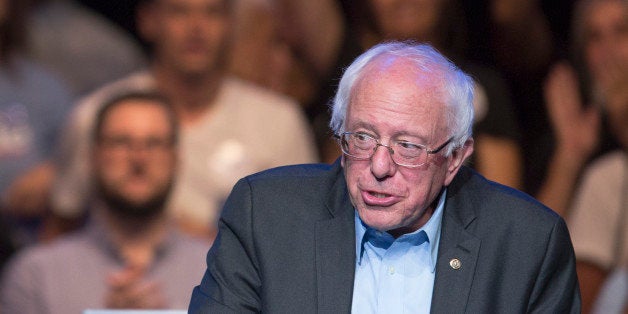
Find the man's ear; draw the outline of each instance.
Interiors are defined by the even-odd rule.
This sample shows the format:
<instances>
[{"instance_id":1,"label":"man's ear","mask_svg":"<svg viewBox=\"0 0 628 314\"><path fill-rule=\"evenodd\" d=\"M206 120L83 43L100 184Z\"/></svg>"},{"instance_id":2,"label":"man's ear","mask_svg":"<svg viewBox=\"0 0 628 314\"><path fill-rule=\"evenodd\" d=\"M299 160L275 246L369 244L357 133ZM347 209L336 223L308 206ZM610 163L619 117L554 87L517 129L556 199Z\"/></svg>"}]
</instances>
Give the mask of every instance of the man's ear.
<instances>
[{"instance_id":1,"label":"man's ear","mask_svg":"<svg viewBox=\"0 0 628 314\"><path fill-rule=\"evenodd\" d=\"M157 5L159 4L153 3L156 1L144 1L137 6L136 13L136 23L138 32L141 38L145 41L149 43L153 43L157 35L158 29L157 24L159 20L157 17L158 12Z\"/></svg>"},{"instance_id":2,"label":"man's ear","mask_svg":"<svg viewBox=\"0 0 628 314\"><path fill-rule=\"evenodd\" d=\"M448 186L451 182L468 157L470 157L474 150L474 142L473 138L469 138L463 146L453 151L449 162L445 180L444 185Z\"/></svg>"}]
</instances>

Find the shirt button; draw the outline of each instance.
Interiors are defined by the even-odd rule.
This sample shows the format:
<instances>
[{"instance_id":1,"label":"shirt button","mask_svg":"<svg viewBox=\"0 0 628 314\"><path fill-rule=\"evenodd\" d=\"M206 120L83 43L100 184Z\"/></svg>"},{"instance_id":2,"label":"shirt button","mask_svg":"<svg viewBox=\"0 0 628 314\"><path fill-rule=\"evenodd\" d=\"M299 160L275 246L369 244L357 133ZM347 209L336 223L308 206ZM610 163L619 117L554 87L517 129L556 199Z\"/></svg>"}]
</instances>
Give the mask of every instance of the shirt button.
<instances>
[{"instance_id":1,"label":"shirt button","mask_svg":"<svg viewBox=\"0 0 628 314\"><path fill-rule=\"evenodd\" d=\"M389 276L390 275L394 275L395 273L395 268L392 266L391 265L388 269Z\"/></svg>"}]
</instances>

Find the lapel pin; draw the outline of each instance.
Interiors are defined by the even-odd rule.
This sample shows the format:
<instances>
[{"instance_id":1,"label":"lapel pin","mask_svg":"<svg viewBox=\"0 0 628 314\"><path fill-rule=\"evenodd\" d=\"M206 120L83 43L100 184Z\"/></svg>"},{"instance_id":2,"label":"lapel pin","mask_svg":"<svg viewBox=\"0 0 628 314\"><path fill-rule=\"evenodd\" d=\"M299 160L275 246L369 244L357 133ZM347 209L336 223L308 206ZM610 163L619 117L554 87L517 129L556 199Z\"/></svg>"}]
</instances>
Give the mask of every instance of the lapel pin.
<instances>
[{"instance_id":1,"label":"lapel pin","mask_svg":"<svg viewBox=\"0 0 628 314\"><path fill-rule=\"evenodd\" d=\"M462 265L460 260L456 258L450 260L449 264L452 269L456 270L460 269Z\"/></svg>"}]
</instances>

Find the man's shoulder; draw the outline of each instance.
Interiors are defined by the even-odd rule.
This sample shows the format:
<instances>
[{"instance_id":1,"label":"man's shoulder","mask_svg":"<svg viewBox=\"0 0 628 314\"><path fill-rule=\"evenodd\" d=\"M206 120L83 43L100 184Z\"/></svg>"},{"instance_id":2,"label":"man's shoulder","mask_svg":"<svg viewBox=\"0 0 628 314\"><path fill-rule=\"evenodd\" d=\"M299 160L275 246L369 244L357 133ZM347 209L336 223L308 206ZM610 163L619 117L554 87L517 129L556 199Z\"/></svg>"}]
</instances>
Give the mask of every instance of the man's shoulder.
<instances>
[{"instance_id":1,"label":"man's shoulder","mask_svg":"<svg viewBox=\"0 0 628 314\"><path fill-rule=\"evenodd\" d=\"M624 173L621 169L627 166L628 155L624 152L620 150L616 150L605 154L595 159L585 170L585 176L590 177L594 177L601 182L608 180L609 177L620 177Z\"/></svg>"},{"instance_id":2,"label":"man's shoulder","mask_svg":"<svg viewBox=\"0 0 628 314\"><path fill-rule=\"evenodd\" d=\"M260 112L266 110L276 111L280 109L284 110L287 108L298 108L297 102L292 98L286 95L276 92L272 90L232 76L228 76L224 78L223 87L223 91L227 98L239 99L234 103L248 108L248 110L255 109ZM249 107L250 105L261 106L261 108L253 107L254 108Z\"/></svg>"},{"instance_id":3,"label":"man's shoulder","mask_svg":"<svg viewBox=\"0 0 628 314\"><path fill-rule=\"evenodd\" d=\"M488 180L476 172L468 168L462 168L460 172L448 190L448 196L455 207L464 212L462 215L468 214L475 215L480 218L484 217L488 218L492 221L518 221L521 225L528 221L533 221L538 224L542 222L553 225L556 221L560 219L560 216L531 196L519 190Z\"/></svg>"},{"instance_id":4,"label":"man's shoulder","mask_svg":"<svg viewBox=\"0 0 628 314\"><path fill-rule=\"evenodd\" d=\"M296 181L310 179L319 180L323 180L332 178L336 178L341 168L338 162L333 164L316 163L281 166L269 169L247 176L245 179L250 182L264 182L273 181L294 180Z\"/></svg>"},{"instance_id":5,"label":"man's shoulder","mask_svg":"<svg viewBox=\"0 0 628 314\"><path fill-rule=\"evenodd\" d=\"M267 200L271 197L274 202L294 201L299 200L305 202L312 201L313 199L322 200L329 196L331 192L346 188L344 178L339 161L331 165L327 164L306 164L283 166L270 169L247 176L240 180L233 189L243 191L242 188L251 191L252 195L257 195Z\"/></svg>"},{"instance_id":6,"label":"man's shoulder","mask_svg":"<svg viewBox=\"0 0 628 314\"><path fill-rule=\"evenodd\" d=\"M25 247L20 250L12 257L9 269L14 268L21 268L36 269L40 271L47 269L56 269L58 265L70 266L73 262L80 260L80 256L93 255L94 247L91 241L81 232L63 236L48 243L40 243Z\"/></svg>"}]
</instances>

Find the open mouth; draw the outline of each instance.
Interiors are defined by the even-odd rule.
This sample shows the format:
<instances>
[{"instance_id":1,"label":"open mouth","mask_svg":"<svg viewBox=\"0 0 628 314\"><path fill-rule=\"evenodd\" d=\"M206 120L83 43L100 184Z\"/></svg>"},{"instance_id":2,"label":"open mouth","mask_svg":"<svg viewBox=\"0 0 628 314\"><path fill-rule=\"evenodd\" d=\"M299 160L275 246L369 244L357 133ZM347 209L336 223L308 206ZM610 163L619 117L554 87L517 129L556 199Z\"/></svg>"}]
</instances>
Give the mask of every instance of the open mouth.
<instances>
[{"instance_id":1,"label":"open mouth","mask_svg":"<svg viewBox=\"0 0 628 314\"><path fill-rule=\"evenodd\" d=\"M383 193L371 192L369 191L368 193L374 197L377 198L384 198L389 197L392 195Z\"/></svg>"},{"instance_id":2,"label":"open mouth","mask_svg":"<svg viewBox=\"0 0 628 314\"><path fill-rule=\"evenodd\" d=\"M394 195L382 192L376 191L368 191L362 190L362 198L365 204L371 206L388 206L392 205L398 201L398 198Z\"/></svg>"}]
</instances>

